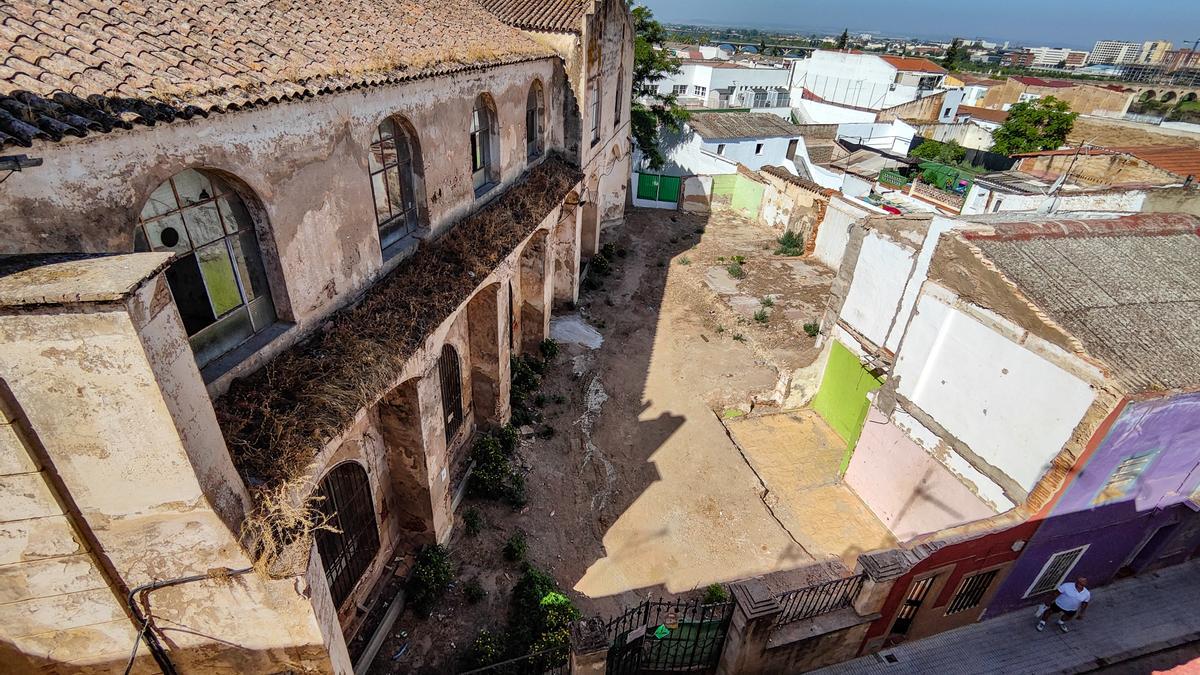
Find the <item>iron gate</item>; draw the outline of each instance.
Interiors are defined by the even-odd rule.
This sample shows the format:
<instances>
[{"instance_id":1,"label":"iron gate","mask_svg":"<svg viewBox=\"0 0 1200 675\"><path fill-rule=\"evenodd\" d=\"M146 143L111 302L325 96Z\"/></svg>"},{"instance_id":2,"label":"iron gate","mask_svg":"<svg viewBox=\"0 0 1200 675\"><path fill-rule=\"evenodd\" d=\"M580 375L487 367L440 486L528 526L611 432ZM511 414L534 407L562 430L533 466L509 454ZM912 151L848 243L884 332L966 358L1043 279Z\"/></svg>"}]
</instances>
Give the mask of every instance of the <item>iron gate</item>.
<instances>
[{"instance_id":1,"label":"iron gate","mask_svg":"<svg viewBox=\"0 0 1200 675\"><path fill-rule=\"evenodd\" d=\"M607 659L607 674L612 675L635 675L682 672L709 673L714 671L719 660L733 610L733 602L704 604L698 600L656 601L649 600L610 621L606 626L608 636L612 640Z\"/></svg>"}]
</instances>

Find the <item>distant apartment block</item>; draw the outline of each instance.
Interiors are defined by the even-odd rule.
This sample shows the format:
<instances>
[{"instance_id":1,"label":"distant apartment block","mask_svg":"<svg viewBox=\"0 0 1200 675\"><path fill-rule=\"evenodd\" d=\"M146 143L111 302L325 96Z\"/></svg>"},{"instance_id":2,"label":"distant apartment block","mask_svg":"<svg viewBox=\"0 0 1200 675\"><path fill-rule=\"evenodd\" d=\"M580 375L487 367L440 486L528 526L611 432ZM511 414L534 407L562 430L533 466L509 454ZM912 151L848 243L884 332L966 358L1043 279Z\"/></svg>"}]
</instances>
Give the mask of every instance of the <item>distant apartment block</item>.
<instances>
[{"instance_id":1,"label":"distant apartment block","mask_svg":"<svg viewBox=\"0 0 1200 675\"><path fill-rule=\"evenodd\" d=\"M1159 40L1157 41L1148 41L1143 43L1138 60L1139 63L1152 64L1156 64L1161 63L1172 50L1173 46L1171 42Z\"/></svg>"},{"instance_id":2,"label":"distant apartment block","mask_svg":"<svg viewBox=\"0 0 1200 675\"><path fill-rule=\"evenodd\" d=\"M1118 65L1138 62L1142 53L1144 43L1110 40L1102 40L1096 42L1087 60L1087 64L1113 64Z\"/></svg>"}]
</instances>

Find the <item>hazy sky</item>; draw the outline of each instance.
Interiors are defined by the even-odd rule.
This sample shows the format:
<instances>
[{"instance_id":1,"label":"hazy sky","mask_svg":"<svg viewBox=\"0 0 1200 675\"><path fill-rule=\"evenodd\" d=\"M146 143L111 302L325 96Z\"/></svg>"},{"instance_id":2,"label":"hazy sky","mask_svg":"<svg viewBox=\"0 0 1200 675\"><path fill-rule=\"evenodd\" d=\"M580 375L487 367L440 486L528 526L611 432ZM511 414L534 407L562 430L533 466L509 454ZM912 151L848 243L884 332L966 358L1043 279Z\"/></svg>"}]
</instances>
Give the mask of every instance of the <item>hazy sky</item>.
<instances>
[{"instance_id":1,"label":"hazy sky","mask_svg":"<svg viewBox=\"0 0 1200 675\"><path fill-rule=\"evenodd\" d=\"M935 37L948 36L1001 38L1034 46L1040 45L1088 48L1099 38L1137 41L1164 39L1180 45L1200 39L1200 0L780 0L635 0L651 8L659 21L838 31L845 27L853 31Z\"/></svg>"}]
</instances>

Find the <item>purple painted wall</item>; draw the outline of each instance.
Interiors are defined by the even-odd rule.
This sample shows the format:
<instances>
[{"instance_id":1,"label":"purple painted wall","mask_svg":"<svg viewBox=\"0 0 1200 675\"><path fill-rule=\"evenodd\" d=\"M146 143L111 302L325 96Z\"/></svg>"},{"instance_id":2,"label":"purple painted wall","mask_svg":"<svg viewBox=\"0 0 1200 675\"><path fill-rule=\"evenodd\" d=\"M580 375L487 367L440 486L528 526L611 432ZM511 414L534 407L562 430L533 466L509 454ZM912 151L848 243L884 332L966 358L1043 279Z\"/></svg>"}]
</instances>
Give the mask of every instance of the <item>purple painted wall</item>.
<instances>
[{"instance_id":1,"label":"purple painted wall","mask_svg":"<svg viewBox=\"0 0 1200 675\"><path fill-rule=\"evenodd\" d=\"M1023 598L1049 559L1057 552L1090 545L1067 577L1087 576L1091 586L1100 586L1118 576L1179 562L1196 553L1200 542L1200 515L1188 497L1200 487L1200 392L1129 403L1092 455L1076 475L1048 517L1027 544L1012 571L986 611L991 616L1038 602L1039 598ZM1099 497L1122 462L1137 457L1148 457L1136 482L1122 495L1112 493Z\"/></svg>"}]
</instances>

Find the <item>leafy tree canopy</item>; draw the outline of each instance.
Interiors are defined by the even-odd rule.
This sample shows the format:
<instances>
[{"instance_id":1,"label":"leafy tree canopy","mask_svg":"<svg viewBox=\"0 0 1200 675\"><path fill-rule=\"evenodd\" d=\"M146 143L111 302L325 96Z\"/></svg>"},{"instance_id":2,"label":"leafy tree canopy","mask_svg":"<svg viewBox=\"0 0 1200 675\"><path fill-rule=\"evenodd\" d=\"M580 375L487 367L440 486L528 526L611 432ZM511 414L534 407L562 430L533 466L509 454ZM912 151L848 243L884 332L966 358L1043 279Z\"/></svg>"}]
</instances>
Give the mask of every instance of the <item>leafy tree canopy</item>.
<instances>
[{"instance_id":1,"label":"leafy tree canopy","mask_svg":"<svg viewBox=\"0 0 1200 675\"><path fill-rule=\"evenodd\" d=\"M838 39L836 47L840 50L848 49L847 48L849 45L849 38L848 29L844 29L843 33L841 35Z\"/></svg>"},{"instance_id":2,"label":"leafy tree canopy","mask_svg":"<svg viewBox=\"0 0 1200 675\"><path fill-rule=\"evenodd\" d=\"M954 140L944 143L931 139L927 139L910 150L909 157L934 161L950 165L954 165L964 160L967 150Z\"/></svg>"},{"instance_id":3,"label":"leafy tree canopy","mask_svg":"<svg viewBox=\"0 0 1200 675\"><path fill-rule=\"evenodd\" d=\"M1009 156L1020 153L1056 149L1063 146L1078 114L1070 111L1067 103L1051 96L1015 104L1009 109L1009 117L1002 126L993 132L993 146L990 151Z\"/></svg>"},{"instance_id":4,"label":"leafy tree canopy","mask_svg":"<svg viewBox=\"0 0 1200 675\"><path fill-rule=\"evenodd\" d=\"M962 57L963 53L961 50L962 42L961 38L955 38L947 49L943 58L942 65L948 69L953 69L957 61Z\"/></svg>"},{"instance_id":5,"label":"leafy tree canopy","mask_svg":"<svg viewBox=\"0 0 1200 675\"><path fill-rule=\"evenodd\" d=\"M659 147L660 130L664 128L678 132L688 113L677 104L676 97L673 93L663 94L658 92L657 82L666 76L680 73L680 62L672 52L662 47L668 36L662 25L654 19L650 8L638 5L632 9L635 32L635 53L632 88L631 125L634 141L652 170L662 169L665 159Z\"/></svg>"}]
</instances>

